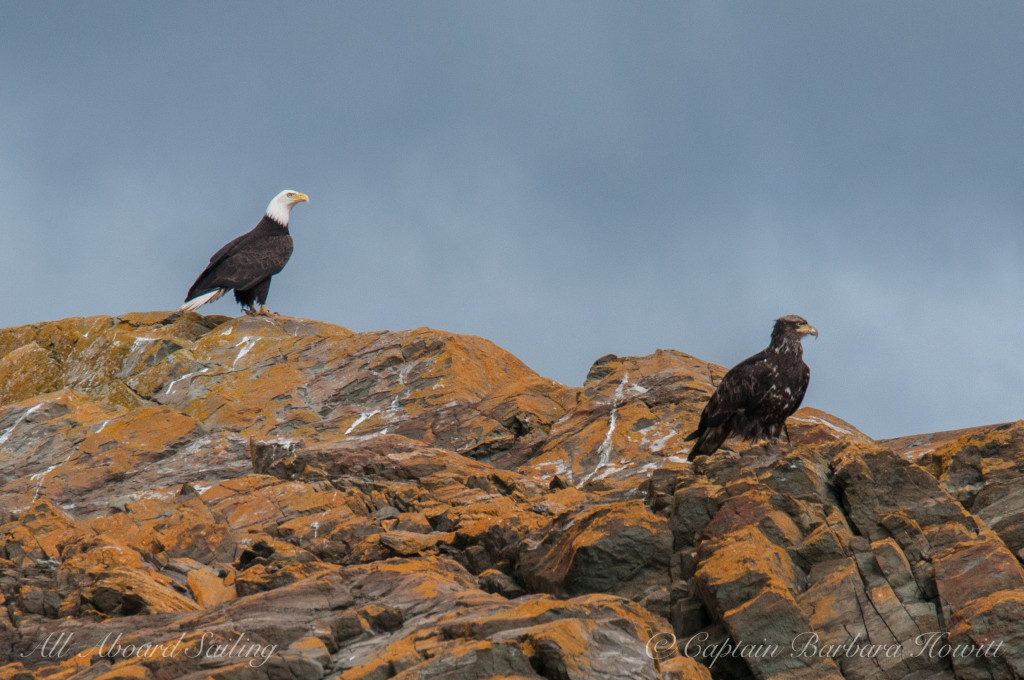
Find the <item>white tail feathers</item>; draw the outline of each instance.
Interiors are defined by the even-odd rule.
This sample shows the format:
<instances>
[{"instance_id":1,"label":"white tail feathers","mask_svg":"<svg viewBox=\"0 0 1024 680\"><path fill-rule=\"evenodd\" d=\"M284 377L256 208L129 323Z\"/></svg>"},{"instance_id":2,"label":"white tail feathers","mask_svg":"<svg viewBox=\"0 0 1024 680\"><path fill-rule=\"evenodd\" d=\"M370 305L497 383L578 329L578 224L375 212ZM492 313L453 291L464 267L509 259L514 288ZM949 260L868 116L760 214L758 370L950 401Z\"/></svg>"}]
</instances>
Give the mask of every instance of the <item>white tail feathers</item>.
<instances>
[{"instance_id":1,"label":"white tail feathers","mask_svg":"<svg viewBox=\"0 0 1024 680\"><path fill-rule=\"evenodd\" d=\"M208 302L212 302L218 299L230 290L229 288L219 288L187 301L178 309L183 312L196 310Z\"/></svg>"}]
</instances>

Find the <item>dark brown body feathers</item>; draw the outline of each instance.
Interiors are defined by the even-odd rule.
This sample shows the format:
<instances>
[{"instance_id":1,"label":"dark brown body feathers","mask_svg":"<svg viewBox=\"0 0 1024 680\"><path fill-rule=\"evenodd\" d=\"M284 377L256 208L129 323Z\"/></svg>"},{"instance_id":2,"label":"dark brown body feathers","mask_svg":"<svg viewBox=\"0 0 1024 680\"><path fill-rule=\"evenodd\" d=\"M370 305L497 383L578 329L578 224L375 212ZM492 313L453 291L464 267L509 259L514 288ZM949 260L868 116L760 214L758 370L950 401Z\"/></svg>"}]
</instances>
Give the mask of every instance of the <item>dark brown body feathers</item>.
<instances>
[{"instance_id":1,"label":"dark brown body feathers","mask_svg":"<svg viewBox=\"0 0 1024 680\"><path fill-rule=\"evenodd\" d=\"M801 337L807 334L817 335L817 331L799 316L791 315L776 320L773 330L771 343L765 350L740 362L724 376L702 413L697 430L690 434L686 440L697 440L688 457L691 461L698 456L712 454L733 434L748 440L777 439L783 431L786 419L799 408L808 387L810 372L802 357Z\"/></svg>"},{"instance_id":2,"label":"dark brown body feathers","mask_svg":"<svg viewBox=\"0 0 1024 680\"><path fill-rule=\"evenodd\" d=\"M245 307L253 308L255 303L266 304L272 276L280 272L288 261L293 251L293 242L287 227L265 215L253 230L236 238L224 246L211 257L209 263L190 288L186 297L186 301L217 289L233 289L235 299Z\"/></svg>"}]
</instances>

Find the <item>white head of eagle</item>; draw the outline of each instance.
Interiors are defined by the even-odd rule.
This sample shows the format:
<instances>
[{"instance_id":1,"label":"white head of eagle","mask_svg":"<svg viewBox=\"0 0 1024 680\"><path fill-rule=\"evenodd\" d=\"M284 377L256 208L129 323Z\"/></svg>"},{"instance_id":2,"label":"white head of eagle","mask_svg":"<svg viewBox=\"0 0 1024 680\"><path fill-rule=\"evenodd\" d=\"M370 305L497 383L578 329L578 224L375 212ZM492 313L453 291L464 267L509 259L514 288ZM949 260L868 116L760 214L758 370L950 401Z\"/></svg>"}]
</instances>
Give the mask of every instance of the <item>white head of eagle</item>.
<instances>
[{"instance_id":1,"label":"white head of eagle","mask_svg":"<svg viewBox=\"0 0 1024 680\"><path fill-rule=\"evenodd\" d=\"M291 209L300 202L308 202L309 198L306 194L292 190L284 190L274 197L269 204L266 211L266 215L282 226L288 226Z\"/></svg>"},{"instance_id":2,"label":"white head of eagle","mask_svg":"<svg viewBox=\"0 0 1024 680\"><path fill-rule=\"evenodd\" d=\"M310 200L306 194L292 190L284 190L274 197L269 204L263 217L252 230L236 238L217 251L189 290L180 311L194 311L203 305L218 299L230 290L234 289L236 299L247 313L256 312L255 304L259 302L261 315L268 313L265 305L272 277L283 269L293 251L293 243L288 228L291 210L296 204Z\"/></svg>"}]
</instances>

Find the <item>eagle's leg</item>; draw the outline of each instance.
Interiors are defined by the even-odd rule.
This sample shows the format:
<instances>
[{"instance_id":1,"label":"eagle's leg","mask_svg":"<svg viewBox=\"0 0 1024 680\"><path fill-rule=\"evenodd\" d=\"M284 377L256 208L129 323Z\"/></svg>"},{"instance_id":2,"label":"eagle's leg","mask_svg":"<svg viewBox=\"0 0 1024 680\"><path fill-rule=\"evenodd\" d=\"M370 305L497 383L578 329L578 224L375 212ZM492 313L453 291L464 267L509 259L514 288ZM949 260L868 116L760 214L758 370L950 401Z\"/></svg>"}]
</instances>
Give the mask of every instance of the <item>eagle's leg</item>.
<instances>
[{"instance_id":1,"label":"eagle's leg","mask_svg":"<svg viewBox=\"0 0 1024 680\"><path fill-rule=\"evenodd\" d=\"M261 304L259 310L254 313L263 316L267 316L276 315L276 313L271 312L266 308L265 304Z\"/></svg>"}]
</instances>

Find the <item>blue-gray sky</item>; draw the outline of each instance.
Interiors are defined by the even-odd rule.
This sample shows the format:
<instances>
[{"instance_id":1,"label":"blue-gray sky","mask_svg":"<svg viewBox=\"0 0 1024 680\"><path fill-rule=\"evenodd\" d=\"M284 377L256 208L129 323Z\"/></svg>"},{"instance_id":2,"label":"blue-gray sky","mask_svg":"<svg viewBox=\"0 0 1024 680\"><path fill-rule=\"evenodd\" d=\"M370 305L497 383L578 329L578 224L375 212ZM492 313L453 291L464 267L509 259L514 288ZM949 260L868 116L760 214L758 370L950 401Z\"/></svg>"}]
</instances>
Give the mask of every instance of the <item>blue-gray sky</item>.
<instances>
[{"instance_id":1,"label":"blue-gray sky","mask_svg":"<svg viewBox=\"0 0 1024 680\"><path fill-rule=\"evenodd\" d=\"M1024 277L1024 5L1016 2L529 2L36 2L5 2L0 39L0 177L3 189L0 327L82 315L176 308L213 251L255 224L271 197L286 187L311 195L292 215L294 258L274 280L268 305L273 311L336 323L358 331L428 326L488 337L552 379L579 386L596 357L676 348L728 367L765 346L774 317L797 312L819 327L822 336L804 342L813 377L805 404L831 411L877 438L1013 420L1024 416L1024 322L1020 311ZM239 309L229 296L202 311L235 315Z\"/></svg>"}]
</instances>

